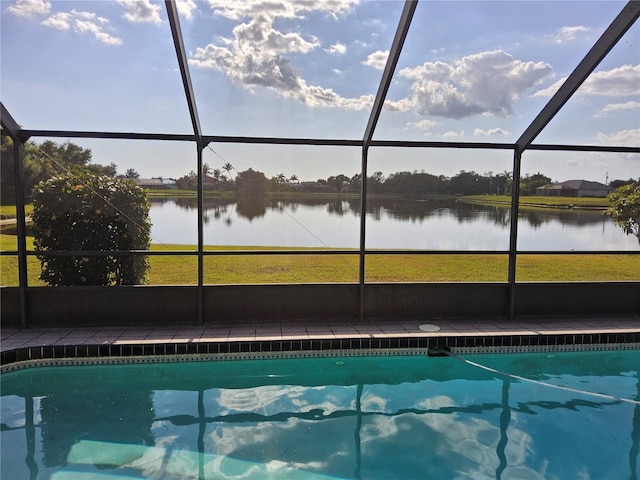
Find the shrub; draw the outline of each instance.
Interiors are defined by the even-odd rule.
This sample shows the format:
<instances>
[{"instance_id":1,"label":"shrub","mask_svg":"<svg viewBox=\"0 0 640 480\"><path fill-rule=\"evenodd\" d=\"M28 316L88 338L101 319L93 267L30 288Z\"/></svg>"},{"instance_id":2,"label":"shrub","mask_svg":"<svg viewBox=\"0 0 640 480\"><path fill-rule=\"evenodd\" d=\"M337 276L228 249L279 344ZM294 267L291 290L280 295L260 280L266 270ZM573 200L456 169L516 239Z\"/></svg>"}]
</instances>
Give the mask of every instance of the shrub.
<instances>
[{"instance_id":1,"label":"shrub","mask_svg":"<svg viewBox=\"0 0 640 480\"><path fill-rule=\"evenodd\" d=\"M623 229L626 234L630 234L636 236L640 244L640 183L625 185L620 187L608 197L612 205L607 212L613 219L615 223Z\"/></svg>"},{"instance_id":2,"label":"shrub","mask_svg":"<svg viewBox=\"0 0 640 480\"><path fill-rule=\"evenodd\" d=\"M40 183L34 188L34 243L37 252L83 251L148 250L150 242L149 204L145 192L129 179L118 179L86 173L59 176ZM145 283L149 264L145 255L60 256L38 255L42 266L41 279L51 285L129 285Z\"/></svg>"}]
</instances>

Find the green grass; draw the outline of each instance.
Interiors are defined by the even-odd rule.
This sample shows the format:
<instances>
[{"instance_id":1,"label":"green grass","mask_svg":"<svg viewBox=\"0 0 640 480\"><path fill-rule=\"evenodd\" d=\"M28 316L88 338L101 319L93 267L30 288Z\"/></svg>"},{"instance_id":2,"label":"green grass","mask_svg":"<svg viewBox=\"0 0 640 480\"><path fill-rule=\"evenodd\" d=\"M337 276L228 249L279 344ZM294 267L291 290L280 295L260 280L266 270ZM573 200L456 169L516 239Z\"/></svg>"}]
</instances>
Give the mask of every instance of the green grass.
<instances>
[{"instance_id":1,"label":"green grass","mask_svg":"<svg viewBox=\"0 0 640 480\"><path fill-rule=\"evenodd\" d=\"M326 283L358 282L358 255L337 254L333 255L234 255L206 256L204 263L204 284ZM506 282L507 276L508 256L491 254L423 255L408 254L369 254L366 259L366 282ZM584 254L550 255L529 255L523 254L518 256L517 281L640 281L640 255L625 254L597 255ZM153 285L193 285L197 283L197 257L177 256L150 256L149 283ZM0 261L0 286L14 286L18 284L17 256L1 256ZM28 257L28 281L31 286L45 285L39 280L40 264L36 257ZM4 252L17 250L16 236L1 234L0 247ZM194 246L178 245L152 245L152 250L183 250L195 252ZM207 247L207 250L276 250L269 247ZM27 237L27 249L33 249L33 237Z\"/></svg>"},{"instance_id":2,"label":"green grass","mask_svg":"<svg viewBox=\"0 0 640 480\"><path fill-rule=\"evenodd\" d=\"M0 205L0 219L16 218L16 205ZM25 209L26 215L31 215L33 212L33 204L26 204Z\"/></svg>"},{"instance_id":3,"label":"green grass","mask_svg":"<svg viewBox=\"0 0 640 480\"><path fill-rule=\"evenodd\" d=\"M538 196L521 196L519 202L519 206L544 207L568 207L571 205L577 208L608 208L610 205L609 199L605 198L577 197L560 197ZM503 195L496 196L486 195L467 195L458 198L459 200L472 203L511 205L511 197Z\"/></svg>"}]
</instances>

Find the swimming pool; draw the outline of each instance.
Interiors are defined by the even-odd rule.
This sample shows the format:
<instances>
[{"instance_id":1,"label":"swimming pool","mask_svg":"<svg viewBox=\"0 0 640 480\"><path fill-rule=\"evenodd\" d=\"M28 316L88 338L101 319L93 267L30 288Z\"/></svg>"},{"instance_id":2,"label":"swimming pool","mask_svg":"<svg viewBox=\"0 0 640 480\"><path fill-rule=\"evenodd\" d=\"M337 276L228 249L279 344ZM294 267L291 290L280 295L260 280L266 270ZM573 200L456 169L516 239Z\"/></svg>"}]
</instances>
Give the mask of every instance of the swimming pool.
<instances>
[{"instance_id":1,"label":"swimming pool","mask_svg":"<svg viewBox=\"0 0 640 480\"><path fill-rule=\"evenodd\" d=\"M1 417L1 477L11 479L266 479L395 479L501 478L506 479L637 478L640 455L640 350L622 351L504 354L432 357L423 355L302 358L29 368L2 374Z\"/></svg>"}]
</instances>

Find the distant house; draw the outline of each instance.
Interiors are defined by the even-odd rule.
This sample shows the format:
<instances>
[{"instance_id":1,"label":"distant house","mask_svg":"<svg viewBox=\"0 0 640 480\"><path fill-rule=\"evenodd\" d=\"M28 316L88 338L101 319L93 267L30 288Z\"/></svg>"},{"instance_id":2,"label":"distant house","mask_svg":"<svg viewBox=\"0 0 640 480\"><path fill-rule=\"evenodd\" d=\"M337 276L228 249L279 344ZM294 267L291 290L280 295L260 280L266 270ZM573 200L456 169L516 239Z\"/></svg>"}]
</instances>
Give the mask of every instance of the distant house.
<instances>
[{"instance_id":1,"label":"distant house","mask_svg":"<svg viewBox=\"0 0 640 480\"><path fill-rule=\"evenodd\" d=\"M176 181L173 179L167 178L161 180L166 189L177 189Z\"/></svg>"},{"instance_id":2,"label":"distant house","mask_svg":"<svg viewBox=\"0 0 640 480\"><path fill-rule=\"evenodd\" d=\"M145 179L139 178L135 178L134 180L139 187L147 189L165 189L167 188L163 183L162 179L158 178Z\"/></svg>"},{"instance_id":3,"label":"distant house","mask_svg":"<svg viewBox=\"0 0 640 480\"><path fill-rule=\"evenodd\" d=\"M221 182L213 177L211 177L207 175L203 175L202 178L203 189L214 190L219 190Z\"/></svg>"},{"instance_id":4,"label":"distant house","mask_svg":"<svg viewBox=\"0 0 640 480\"><path fill-rule=\"evenodd\" d=\"M584 197L604 197L616 190L613 188L598 182L583 180L569 180L564 182L548 185L536 188L536 195L547 196Z\"/></svg>"}]
</instances>

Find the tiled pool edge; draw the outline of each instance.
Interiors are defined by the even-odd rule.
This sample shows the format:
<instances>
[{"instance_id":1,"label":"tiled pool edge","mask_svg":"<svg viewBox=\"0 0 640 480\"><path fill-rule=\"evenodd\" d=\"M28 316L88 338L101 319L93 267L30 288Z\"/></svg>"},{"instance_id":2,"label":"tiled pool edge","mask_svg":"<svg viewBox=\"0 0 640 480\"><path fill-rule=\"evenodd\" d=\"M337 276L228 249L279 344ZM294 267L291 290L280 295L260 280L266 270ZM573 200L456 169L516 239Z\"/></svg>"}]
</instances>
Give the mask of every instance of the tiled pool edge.
<instances>
[{"instance_id":1,"label":"tiled pool edge","mask_svg":"<svg viewBox=\"0 0 640 480\"><path fill-rule=\"evenodd\" d=\"M513 335L473 335L371 338L263 340L163 343L87 345L30 346L2 352L0 356L0 373L27 367L60 364L76 364L133 363L167 361L242 359L260 357L269 357L345 355L421 354L446 350L469 354L478 353L511 353L621 349L640 349L640 332L627 333L598 333Z\"/></svg>"}]
</instances>

